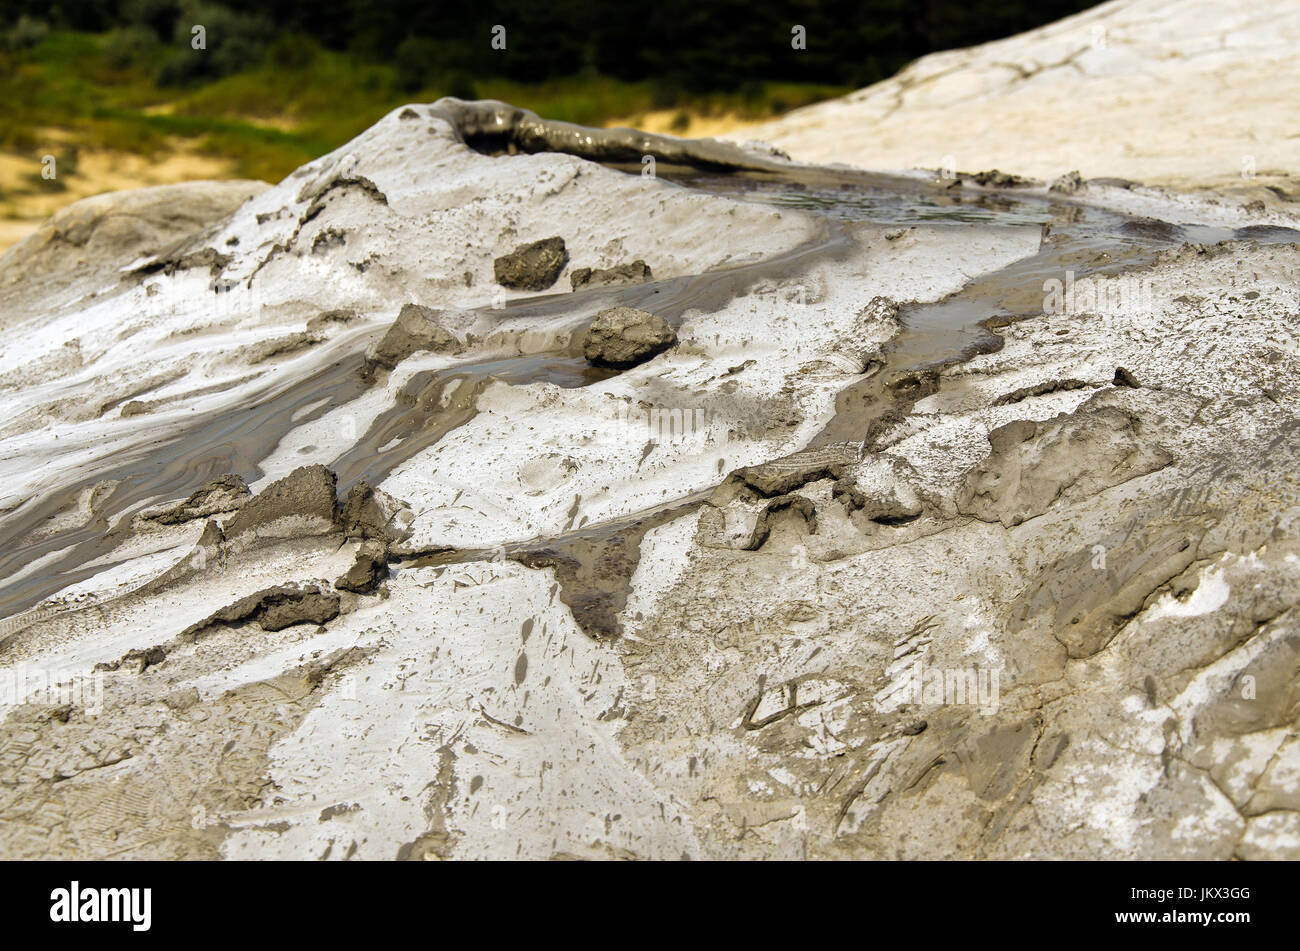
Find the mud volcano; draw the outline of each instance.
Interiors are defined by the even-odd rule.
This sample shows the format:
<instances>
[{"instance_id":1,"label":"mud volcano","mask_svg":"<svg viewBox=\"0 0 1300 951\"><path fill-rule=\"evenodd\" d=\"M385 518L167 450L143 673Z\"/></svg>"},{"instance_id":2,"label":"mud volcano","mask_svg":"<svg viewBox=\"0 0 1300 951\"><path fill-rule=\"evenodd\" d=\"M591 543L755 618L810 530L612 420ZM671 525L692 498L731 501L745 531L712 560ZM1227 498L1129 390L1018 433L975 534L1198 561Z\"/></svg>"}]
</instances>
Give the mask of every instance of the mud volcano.
<instances>
[{"instance_id":1,"label":"mud volcano","mask_svg":"<svg viewBox=\"0 0 1300 951\"><path fill-rule=\"evenodd\" d=\"M7 858L683 858L1300 858L1299 545L1300 234L1284 214L1262 226L1232 204L1066 175L1055 185L993 174L887 175L795 164L775 150L551 123L505 103L448 100L404 107L273 187L194 185L92 199L0 259L0 382L8 408L0 443L0 854ZM116 205L187 228L110 228Z\"/></svg>"}]
</instances>

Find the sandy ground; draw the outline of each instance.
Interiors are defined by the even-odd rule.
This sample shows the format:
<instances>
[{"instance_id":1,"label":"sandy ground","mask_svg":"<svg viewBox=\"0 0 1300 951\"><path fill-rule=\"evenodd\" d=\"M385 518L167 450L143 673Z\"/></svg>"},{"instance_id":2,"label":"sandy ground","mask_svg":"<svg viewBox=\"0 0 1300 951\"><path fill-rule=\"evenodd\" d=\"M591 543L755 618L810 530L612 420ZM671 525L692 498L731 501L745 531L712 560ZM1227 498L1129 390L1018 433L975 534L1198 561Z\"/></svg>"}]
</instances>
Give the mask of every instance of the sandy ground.
<instances>
[{"instance_id":1,"label":"sandy ground","mask_svg":"<svg viewBox=\"0 0 1300 951\"><path fill-rule=\"evenodd\" d=\"M1091 10L1028 33L981 46L929 55L890 79L839 99L797 110L777 120L728 133L735 139L755 138L772 143L799 160L883 169L926 168L973 172L995 168L1048 181L1073 169L1090 178L1113 176L1151 184L1255 190L1257 197L1268 197L1262 186L1276 186L1296 195L1295 169L1300 165L1300 67L1293 53L1300 38L1300 8L1287 0L1227 4L1212 0L1113 0Z\"/></svg>"},{"instance_id":2,"label":"sandy ground","mask_svg":"<svg viewBox=\"0 0 1300 951\"><path fill-rule=\"evenodd\" d=\"M682 110L668 109L648 112L610 120L604 124L605 128L627 127L660 134L668 134L688 138L723 138L737 131L751 128L755 123L732 113L717 115L702 115ZM683 115L686 120L685 125L680 121Z\"/></svg>"},{"instance_id":3,"label":"sandy ground","mask_svg":"<svg viewBox=\"0 0 1300 951\"><path fill-rule=\"evenodd\" d=\"M219 158L196 154L182 139L169 142L168 149L162 156L150 157L108 150L79 149L75 162L75 171L65 168L61 176L56 160L53 180L42 178L42 156L22 157L0 153L0 242L0 254L35 231L45 219L59 210L85 197L119 190L202 180L232 177L232 164ZM58 141L52 132L51 141Z\"/></svg>"}]
</instances>

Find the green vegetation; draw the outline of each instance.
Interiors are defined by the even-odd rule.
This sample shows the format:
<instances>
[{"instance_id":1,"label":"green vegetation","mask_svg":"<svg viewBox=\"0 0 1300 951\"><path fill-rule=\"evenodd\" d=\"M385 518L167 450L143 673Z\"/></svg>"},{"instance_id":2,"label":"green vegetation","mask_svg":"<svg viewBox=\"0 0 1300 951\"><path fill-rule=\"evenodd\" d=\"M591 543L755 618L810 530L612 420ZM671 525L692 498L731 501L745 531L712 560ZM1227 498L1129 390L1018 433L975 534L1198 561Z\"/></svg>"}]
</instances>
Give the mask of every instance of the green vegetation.
<instances>
[{"instance_id":1,"label":"green vegetation","mask_svg":"<svg viewBox=\"0 0 1300 951\"><path fill-rule=\"evenodd\" d=\"M403 103L442 97L502 99L555 119L600 126L619 119L689 135L695 117L764 118L886 78L919 55L1015 33L1090 6L1096 0L706 0L657 0L649 4L615 0L479 0L473 4L447 0L0 0L0 218L37 219L73 198L137 181L187 177L195 166L183 161L163 171L160 162L179 155L211 157L216 166L203 171L277 181L303 163L337 147ZM46 153L58 157L58 178L47 179L31 171ZM139 163L118 161L122 154L146 158L158 174L140 174Z\"/></svg>"},{"instance_id":2,"label":"green vegetation","mask_svg":"<svg viewBox=\"0 0 1300 951\"><path fill-rule=\"evenodd\" d=\"M617 117L633 117L656 109L675 108L707 115L731 113L755 119L846 91L844 87L790 83L748 84L734 91L668 96L651 82L610 79L591 72L533 83L503 78L470 80L461 74L433 77L414 86L400 64L369 62L353 53L325 49L311 39L282 37L268 44L259 62L242 64L221 75L186 74L165 57L169 48L147 29L129 27L98 34L37 30L24 26L28 42L9 42L0 53L0 96L8 106L0 117L0 150L34 157L49 146L51 130L57 130L62 155L82 148L115 150L154 157L174 150L176 139L186 140L196 152L229 160L236 175L276 181L303 163L344 143L403 102L433 100L443 95L502 99L556 119L598 125ZM199 61L206 51L192 51L184 49Z\"/></svg>"}]
</instances>

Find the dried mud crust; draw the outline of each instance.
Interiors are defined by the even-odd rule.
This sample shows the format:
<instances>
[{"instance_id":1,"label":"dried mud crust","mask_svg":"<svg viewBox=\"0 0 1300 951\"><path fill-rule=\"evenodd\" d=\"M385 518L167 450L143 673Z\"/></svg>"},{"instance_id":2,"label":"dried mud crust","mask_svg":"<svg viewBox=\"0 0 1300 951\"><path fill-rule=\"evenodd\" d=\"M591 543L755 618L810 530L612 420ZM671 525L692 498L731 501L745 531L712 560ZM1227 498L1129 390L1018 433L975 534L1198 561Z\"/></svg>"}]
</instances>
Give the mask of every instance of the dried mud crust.
<instances>
[{"instance_id":1,"label":"dried mud crust","mask_svg":"<svg viewBox=\"0 0 1300 951\"><path fill-rule=\"evenodd\" d=\"M1300 855L1300 793L1290 769L1300 745L1300 627L1293 607L1300 590L1300 484L1290 472L1300 445L1296 399L1276 387L1300 366L1286 342L1295 321L1298 250L1238 243L1215 256L1169 256L1155 268L1171 287L1153 313L1101 320L1095 315L1044 317L1003 327L1004 348L946 369L928 393L882 431L874 448L836 467L796 456L783 470L733 473L673 554L686 562L644 623L631 625L637 681L655 685L620 735L631 755L662 764L678 733L691 732L694 766L665 780L663 788L692 801L703 852L715 856L930 858L1256 858ZM709 517L794 498L811 508L810 517L780 521L757 546L720 544ZM941 676L970 671L971 699L954 702ZM940 673L938 697L909 693L908 677ZM992 669L1001 676L996 704L977 692ZM1244 266L1260 295L1246 296L1234 281ZM886 514L883 525L860 520L862 512Z\"/></svg>"}]
</instances>

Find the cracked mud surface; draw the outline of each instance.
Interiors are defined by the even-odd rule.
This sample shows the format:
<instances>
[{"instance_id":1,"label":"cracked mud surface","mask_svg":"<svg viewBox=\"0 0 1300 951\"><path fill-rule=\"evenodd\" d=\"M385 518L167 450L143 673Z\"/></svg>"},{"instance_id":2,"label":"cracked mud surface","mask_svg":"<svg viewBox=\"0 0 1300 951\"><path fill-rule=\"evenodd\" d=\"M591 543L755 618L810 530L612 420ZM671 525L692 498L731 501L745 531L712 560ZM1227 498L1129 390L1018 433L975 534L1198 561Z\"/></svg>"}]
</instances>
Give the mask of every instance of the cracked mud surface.
<instances>
[{"instance_id":1,"label":"cracked mud surface","mask_svg":"<svg viewBox=\"0 0 1300 951\"><path fill-rule=\"evenodd\" d=\"M1300 235L1212 204L1091 182L1073 195L992 177L977 188L789 165L757 152L604 133L594 141L503 105L444 102L398 110L355 141L218 217L200 189L191 234L145 251L133 237L88 271L8 283L0 382L13 411L0 431L0 688L0 856L18 857L315 858L1300 858L1300 484L1295 475L1300 444ZM598 314L617 306L655 314L675 340L628 369L598 369L583 358L583 337ZM495 261L559 234L567 256L540 292L503 285ZM1110 308L1104 293L1045 308L1044 280L1146 280L1142 307ZM651 180L593 162L635 163L643 148L679 169ZM34 249L22 245L0 264L5 276ZM510 135L483 133L506 109Z\"/></svg>"}]
</instances>

